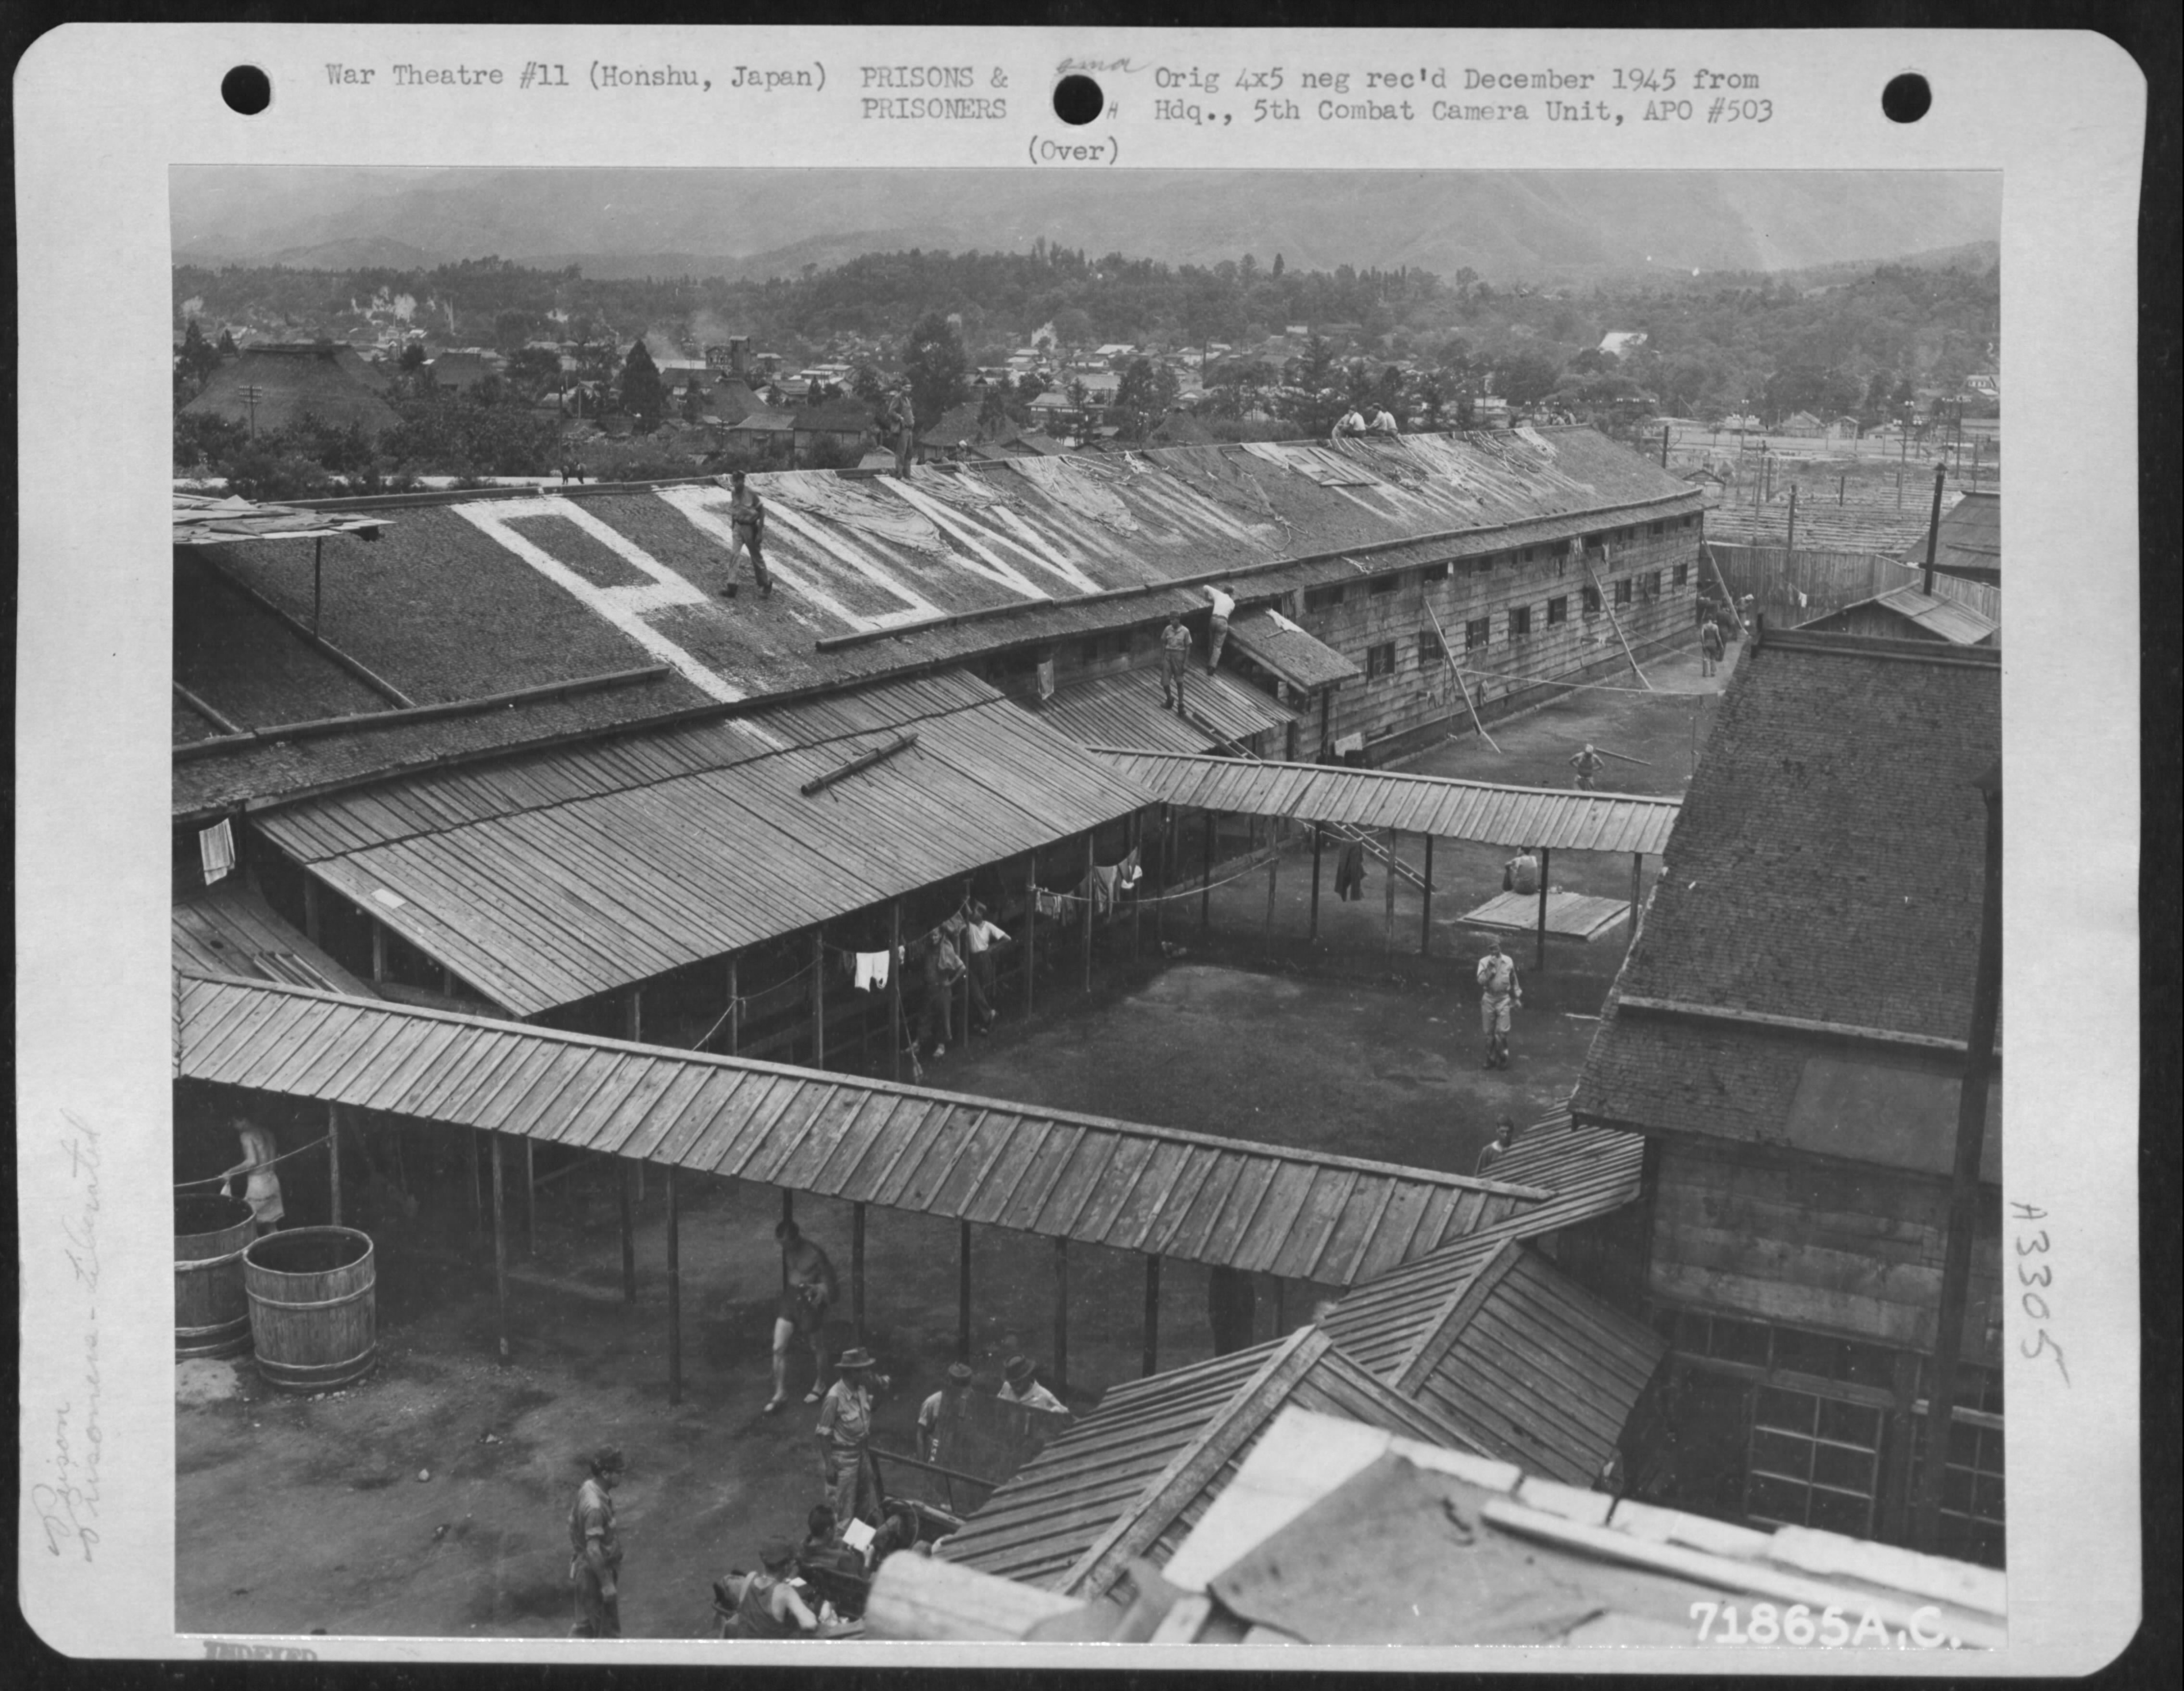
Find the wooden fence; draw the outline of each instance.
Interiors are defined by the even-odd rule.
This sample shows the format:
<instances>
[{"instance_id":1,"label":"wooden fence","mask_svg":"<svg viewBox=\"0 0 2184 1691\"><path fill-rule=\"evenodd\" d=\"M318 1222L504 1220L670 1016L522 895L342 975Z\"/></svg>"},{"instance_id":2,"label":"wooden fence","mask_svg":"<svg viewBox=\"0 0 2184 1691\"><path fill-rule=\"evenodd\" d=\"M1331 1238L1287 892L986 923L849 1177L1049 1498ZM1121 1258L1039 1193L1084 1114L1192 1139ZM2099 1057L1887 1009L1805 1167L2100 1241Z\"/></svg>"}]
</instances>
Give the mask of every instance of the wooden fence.
<instances>
[{"instance_id":1,"label":"wooden fence","mask_svg":"<svg viewBox=\"0 0 2184 1691\"><path fill-rule=\"evenodd\" d=\"M1730 592L1741 600L1747 595L1774 626L1794 627L1899 587L1921 585L1921 568L1874 553L1796 550L1709 541L1708 546ZM1999 623L2001 619L1999 588L1936 573L1934 594L1958 602Z\"/></svg>"}]
</instances>

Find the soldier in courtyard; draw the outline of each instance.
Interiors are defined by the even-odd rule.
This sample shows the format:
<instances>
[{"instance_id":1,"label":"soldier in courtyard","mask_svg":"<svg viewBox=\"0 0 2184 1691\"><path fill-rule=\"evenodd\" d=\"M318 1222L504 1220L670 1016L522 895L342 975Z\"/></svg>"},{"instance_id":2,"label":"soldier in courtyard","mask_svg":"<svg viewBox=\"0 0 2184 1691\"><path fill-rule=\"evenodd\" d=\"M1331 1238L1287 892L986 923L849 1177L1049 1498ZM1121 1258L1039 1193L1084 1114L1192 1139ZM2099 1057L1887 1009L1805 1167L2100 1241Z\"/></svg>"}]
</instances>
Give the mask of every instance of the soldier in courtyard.
<instances>
[{"instance_id":1,"label":"soldier in courtyard","mask_svg":"<svg viewBox=\"0 0 2184 1691\"><path fill-rule=\"evenodd\" d=\"M927 1397L921 1405L916 1419L917 1443L921 1459L929 1463L941 1464L944 1444L941 1427L943 1414L952 1402L958 1405L969 1395L973 1380L973 1371L967 1362L951 1363L946 1371L946 1384Z\"/></svg>"},{"instance_id":2,"label":"soldier in courtyard","mask_svg":"<svg viewBox=\"0 0 2184 1691\"><path fill-rule=\"evenodd\" d=\"M838 1284L833 1265L822 1249L802 1235L794 1220L784 1219L775 1228L787 1280L777 1308L772 1338L772 1394L762 1412L776 1414L788 1398L787 1370L789 1349L800 1338L811 1349L815 1365L814 1380L805 1401L819 1402L825 1366L824 1327L827 1310L838 1293Z\"/></svg>"},{"instance_id":3,"label":"soldier in courtyard","mask_svg":"<svg viewBox=\"0 0 2184 1691\"><path fill-rule=\"evenodd\" d=\"M880 1490L869 1453L875 1391L886 1386L886 1379L878 1374L875 1360L868 1350L858 1346L844 1352L837 1361L838 1379L824 1395L816 1430L822 1475L837 1521L845 1527L853 1518L877 1525L880 1520Z\"/></svg>"},{"instance_id":4,"label":"soldier in courtyard","mask_svg":"<svg viewBox=\"0 0 2184 1691\"><path fill-rule=\"evenodd\" d=\"M618 1638L621 1635L618 1580L622 1553L616 1531L611 1493L621 1479L626 1465L621 1450L611 1445L598 1448L587 1458L589 1473L581 1485L571 1510L569 1527L572 1554L571 1570L575 1614L571 1636L584 1638Z\"/></svg>"},{"instance_id":5,"label":"soldier in courtyard","mask_svg":"<svg viewBox=\"0 0 2184 1691\"><path fill-rule=\"evenodd\" d=\"M1515 963L1504 953L1499 936L1491 938L1490 951L1479 960L1475 976L1481 992L1481 1022L1488 1051L1483 1066L1490 1069L1507 1066L1512 1008L1522 1003L1521 987Z\"/></svg>"}]
</instances>

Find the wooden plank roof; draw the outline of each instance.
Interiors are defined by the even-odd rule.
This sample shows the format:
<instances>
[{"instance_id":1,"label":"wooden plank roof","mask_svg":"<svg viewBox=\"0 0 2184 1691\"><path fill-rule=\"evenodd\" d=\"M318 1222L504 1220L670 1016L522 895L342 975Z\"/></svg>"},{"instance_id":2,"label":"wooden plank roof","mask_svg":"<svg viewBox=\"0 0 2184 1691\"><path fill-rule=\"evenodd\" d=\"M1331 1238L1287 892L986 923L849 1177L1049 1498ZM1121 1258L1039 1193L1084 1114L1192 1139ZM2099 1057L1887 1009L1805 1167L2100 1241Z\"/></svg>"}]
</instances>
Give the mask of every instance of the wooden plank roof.
<instances>
[{"instance_id":1,"label":"wooden plank roof","mask_svg":"<svg viewBox=\"0 0 2184 1691\"><path fill-rule=\"evenodd\" d=\"M1653 1332L1578 1287L1536 1250L1513 1237L1488 1235L1459 1242L1349 1293L1322 1324L1337 1344L1393 1388L1435 1409L1464 1432L1474 1449L1557 1480L1589 1486L1611 1457L1626 1422L1667 1350Z\"/></svg>"},{"instance_id":2,"label":"wooden plank roof","mask_svg":"<svg viewBox=\"0 0 2184 1691\"><path fill-rule=\"evenodd\" d=\"M1082 744L1201 754L1225 741L1240 743L1269 729L1284 729L1296 719L1295 713L1244 682L1218 672L1210 676L1195 669L1187 678L1184 705L1194 721L1162 705L1159 671L1142 667L1065 687L1039 707L1036 715Z\"/></svg>"},{"instance_id":3,"label":"wooden plank roof","mask_svg":"<svg viewBox=\"0 0 2184 1691\"><path fill-rule=\"evenodd\" d=\"M1445 1449L1473 1451L1462 1432L1433 1410L1388 1388L1335 1347L1325 1333L1308 1326L1282 1339L1113 1388L1094 1413L1050 1443L993 1494L938 1553L945 1560L1077 1596L1096 1598L1117 1588L1136 1557L1164 1564L1236 1471L1257 1438L1286 1406L1317 1409Z\"/></svg>"},{"instance_id":4,"label":"wooden plank roof","mask_svg":"<svg viewBox=\"0 0 2184 1691\"><path fill-rule=\"evenodd\" d=\"M982 683L960 675L903 683L657 736L634 737L400 779L259 815L259 828L309 871L512 1013L528 1015L810 926L1067 837L1139 809L1150 795ZM915 748L808 797L802 785L892 741L904 726L916 729Z\"/></svg>"},{"instance_id":5,"label":"wooden plank roof","mask_svg":"<svg viewBox=\"0 0 2184 1691\"><path fill-rule=\"evenodd\" d=\"M1551 1204L1545 1189L1209 1136L753 1060L712 1056L246 981L177 976L177 1076L492 1131L711 1174L1034 1233L1340 1286L1378 1275L1451 1241Z\"/></svg>"},{"instance_id":6,"label":"wooden plank roof","mask_svg":"<svg viewBox=\"0 0 2184 1691\"><path fill-rule=\"evenodd\" d=\"M175 904L171 915L173 966L186 972L242 976L320 988L370 999L379 996L373 987L281 918L254 890L231 879Z\"/></svg>"},{"instance_id":7,"label":"wooden plank roof","mask_svg":"<svg viewBox=\"0 0 2184 1691\"><path fill-rule=\"evenodd\" d=\"M1256 608L1238 614L1231 621L1229 641L1242 654L1290 684L1307 690L1358 677L1363 673L1357 664L1323 642L1293 621L1266 608Z\"/></svg>"},{"instance_id":8,"label":"wooden plank roof","mask_svg":"<svg viewBox=\"0 0 2184 1691\"><path fill-rule=\"evenodd\" d=\"M1681 806L1677 798L1514 787L1400 772L1299 763L1253 762L1201 755L1135 751L1105 747L1093 748L1113 770L1168 802L1217 811L1350 824L1508 846L1657 854L1664 849Z\"/></svg>"}]
</instances>

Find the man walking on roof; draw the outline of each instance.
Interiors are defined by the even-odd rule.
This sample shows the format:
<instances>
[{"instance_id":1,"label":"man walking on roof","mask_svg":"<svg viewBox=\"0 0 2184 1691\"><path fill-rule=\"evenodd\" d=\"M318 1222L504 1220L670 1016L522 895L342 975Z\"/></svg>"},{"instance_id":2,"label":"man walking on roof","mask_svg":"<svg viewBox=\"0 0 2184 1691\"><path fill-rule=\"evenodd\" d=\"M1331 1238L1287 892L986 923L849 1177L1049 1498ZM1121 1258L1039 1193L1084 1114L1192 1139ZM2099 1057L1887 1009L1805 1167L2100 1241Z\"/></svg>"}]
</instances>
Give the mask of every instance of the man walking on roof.
<instances>
[{"instance_id":1,"label":"man walking on roof","mask_svg":"<svg viewBox=\"0 0 2184 1691\"><path fill-rule=\"evenodd\" d=\"M1512 1007L1522 1004L1521 987L1514 961L1504 953L1499 936L1491 938L1490 952L1478 964L1476 978L1481 991L1481 1022L1488 1052L1483 1066L1489 1069L1507 1068L1509 1058L1508 1043Z\"/></svg>"},{"instance_id":2,"label":"man walking on roof","mask_svg":"<svg viewBox=\"0 0 2184 1691\"><path fill-rule=\"evenodd\" d=\"M1162 659L1162 679L1164 708L1173 708L1181 715L1184 706L1184 681L1193 639L1178 611L1171 613L1161 635Z\"/></svg>"},{"instance_id":3,"label":"man walking on roof","mask_svg":"<svg viewBox=\"0 0 2184 1691\"><path fill-rule=\"evenodd\" d=\"M1234 609L1235 601L1224 585L1215 585L1208 588L1212 608L1207 673L1211 675L1216 671L1228 635L1230 617Z\"/></svg>"},{"instance_id":4,"label":"man walking on roof","mask_svg":"<svg viewBox=\"0 0 2184 1691\"><path fill-rule=\"evenodd\" d=\"M736 470L731 476L730 522L733 537L729 563L730 580L724 596L731 599L736 597L738 586L735 579L738 554L748 553L756 583L763 597L771 597L771 581L762 553L766 515L760 496L748 487L744 472Z\"/></svg>"},{"instance_id":5,"label":"man walking on roof","mask_svg":"<svg viewBox=\"0 0 2184 1691\"><path fill-rule=\"evenodd\" d=\"M883 421L896 457L896 474L899 479L910 479L915 445L914 411L906 389L898 386L888 397Z\"/></svg>"}]
</instances>

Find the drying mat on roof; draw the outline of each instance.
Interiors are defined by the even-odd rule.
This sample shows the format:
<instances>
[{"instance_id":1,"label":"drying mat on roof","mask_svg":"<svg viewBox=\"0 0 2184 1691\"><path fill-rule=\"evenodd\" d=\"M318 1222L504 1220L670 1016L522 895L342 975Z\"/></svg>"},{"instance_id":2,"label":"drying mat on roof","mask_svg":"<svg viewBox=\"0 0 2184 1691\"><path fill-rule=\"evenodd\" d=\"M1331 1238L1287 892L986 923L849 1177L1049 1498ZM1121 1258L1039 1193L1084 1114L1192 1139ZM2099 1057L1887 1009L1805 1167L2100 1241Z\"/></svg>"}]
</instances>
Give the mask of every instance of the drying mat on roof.
<instances>
[{"instance_id":1,"label":"drying mat on roof","mask_svg":"<svg viewBox=\"0 0 2184 1691\"><path fill-rule=\"evenodd\" d=\"M1083 465L1072 460L1051 458L1027 458L1009 460L1010 466L1055 502L1076 515L1097 522L1117 533L1139 533L1141 526L1112 491Z\"/></svg>"},{"instance_id":2,"label":"drying mat on roof","mask_svg":"<svg viewBox=\"0 0 2184 1691\"><path fill-rule=\"evenodd\" d=\"M1244 443L1246 452L1295 473L1303 475L1322 486L1331 487L1377 486L1381 479L1363 465L1351 463L1337 454L1320 447L1254 442Z\"/></svg>"},{"instance_id":3,"label":"drying mat on roof","mask_svg":"<svg viewBox=\"0 0 2184 1691\"><path fill-rule=\"evenodd\" d=\"M1006 494L968 470L942 470L934 468L916 477L916 490L950 504L976 510L1007 503Z\"/></svg>"},{"instance_id":4,"label":"drying mat on roof","mask_svg":"<svg viewBox=\"0 0 2184 1691\"><path fill-rule=\"evenodd\" d=\"M807 515L822 518L901 546L934 555L946 555L952 549L933 521L903 502L872 492L856 481L845 480L823 470L782 471L769 478L766 492Z\"/></svg>"}]
</instances>

